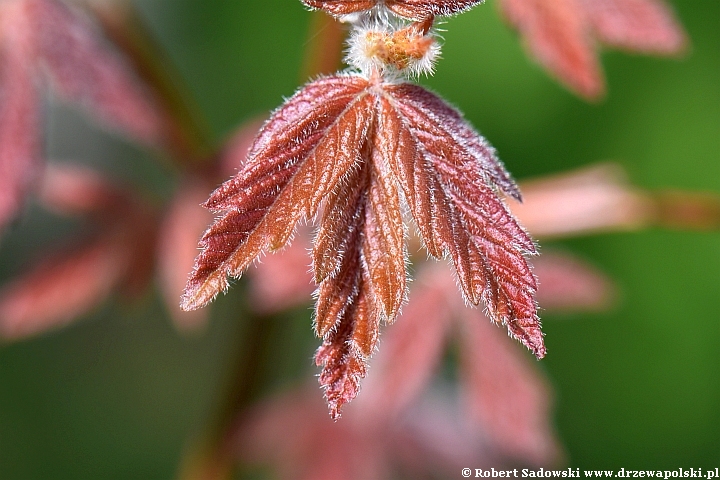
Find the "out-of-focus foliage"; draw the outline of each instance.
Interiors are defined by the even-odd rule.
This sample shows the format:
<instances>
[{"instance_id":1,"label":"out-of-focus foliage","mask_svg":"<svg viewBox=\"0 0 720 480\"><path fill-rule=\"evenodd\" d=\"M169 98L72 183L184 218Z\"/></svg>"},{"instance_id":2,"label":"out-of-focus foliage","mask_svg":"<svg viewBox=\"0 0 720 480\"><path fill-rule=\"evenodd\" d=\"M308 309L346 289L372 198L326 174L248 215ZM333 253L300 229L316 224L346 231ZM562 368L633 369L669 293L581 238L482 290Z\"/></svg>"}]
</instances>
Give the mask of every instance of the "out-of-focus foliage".
<instances>
[{"instance_id":1,"label":"out-of-focus foliage","mask_svg":"<svg viewBox=\"0 0 720 480\"><path fill-rule=\"evenodd\" d=\"M538 366L547 372L557 400L556 424L571 465L583 468L710 468L720 464L720 317L715 306L720 282L720 234L651 230L640 233L605 234L561 242L543 241L543 249L570 249L603 270L616 282L616 307L608 313L585 315L543 314L548 355ZM67 330L0 348L0 479L129 478L169 478L175 473L184 441L208 419L234 345L232 339L245 333L243 288L237 288L216 304L207 333L191 338L178 337L156 291L130 304L113 300ZM608 87L607 99L596 105L584 104L550 79L526 57L517 36L501 21L494 0L447 21L444 52L435 77L424 82L458 107L493 145L518 180L611 159L625 166L633 183L642 187L720 191L720 28L720 4L716 0L672 3L693 44L686 57L678 61L609 53L602 56ZM298 78L309 17L298 0L236 1L136 1L155 35L176 63L220 140L241 122L266 113L308 79ZM80 115L50 103L48 157L91 164L133 184L161 203L174 187L173 172L144 153L102 132ZM27 218L10 228L0 250L0 279L4 281L22 270L40 249L66 241L78 222L60 219L30 204ZM293 377L311 375L315 341L308 321L310 309L301 309L277 326L280 341L267 356L275 360L268 368L274 387L285 386Z\"/></svg>"}]
</instances>

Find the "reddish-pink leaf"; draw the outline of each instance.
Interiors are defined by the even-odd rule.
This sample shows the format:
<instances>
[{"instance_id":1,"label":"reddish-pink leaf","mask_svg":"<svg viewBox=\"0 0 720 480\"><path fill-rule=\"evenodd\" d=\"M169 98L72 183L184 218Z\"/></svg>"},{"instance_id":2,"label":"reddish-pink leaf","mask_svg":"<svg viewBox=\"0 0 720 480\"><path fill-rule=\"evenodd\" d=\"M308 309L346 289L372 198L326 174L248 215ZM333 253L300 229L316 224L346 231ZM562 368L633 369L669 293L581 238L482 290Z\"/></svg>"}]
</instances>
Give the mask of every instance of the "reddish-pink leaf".
<instances>
[{"instance_id":1,"label":"reddish-pink leaf","mask_svg":"<svg viewBox=\"0 0 720 480\"><path fill-rule=\"evenodd\" d=\"M346 297L344 290L336 293L345 304L338 312L334 328L326 334L323 343L316 353L315 357L316 365L323 367L318 380L325 390L325 396L329 405L331 418L339 419L343 406L355 398L359 390L360 381L366 374L366 360L376 342L378 327L375 315L370 311L363 282L360 273L356 279L354 296ZM339 274L340 280L348 283L353 279L347 279L342 269ZM332 279L323 284L329 286L326 291L332 288ZM322 290L318 296L323 297ZM323 301L319 297L318 304Z\"/></svg>"},{"instance_id":2,"label":"reddish-pink leaf","mask_svg":"<svg viewBox=\"0 0 720 480\"><path fill-rule=\"evenodd\" d=\"M376 6L378 1L379 0L301 0L304 4L311 8L323 10L334 15L346 15L352 13L368 10Z\"/></svg>"},{"instance_id":3,"label":"reddish-pink leaf","mask_svg":"<svg viewBox=\"0 0 720 480\"><path fill-rule=\"evenodd\" d=\"M560 81L578 94L587 98L596 98L604 94L604 82L600 66L595 54L593 41L585 13L577 0L503 0L500 5L506 18L521 34L527 48L534 57Z\"/></svg>"},{"instance_id":4,"label":"reddish-pink leaf","mask_svg":"<svg viewBox=\"0 0 720 480\"><path fill-rule=\"evenodd\" d=\"M110 237L100 237L93 242L59 254L40 263L31 270L4 287L0 293L0 336L9 339L18 339L62 326L68 323L103 302L120 281L126 270L128 255L124 247Z\"/></svg>"},{"instance_id":5,"label":"reddish-pink leaf","mask_svg":"<svg viewBox=\"0 0 720 480\"><path fill-rule=\"evenodd\" d=\"M497 446L510 456L531 461L535 464L549 464L558 458L559 448L549 421L551 402L549 390L539 374L521 355L520 351L480 315L465 311L463 315L463 331L461 336L462 360L466 400L472 417L481 424Z\"/></svg>"},{"instance_id":6,"label":"reddish-pink leaf","mask_svg":"<svg viewBox=\"0 0 720 480\"><path fill-rule=\"evenodd\" d=\"M0 4L0 224L0 228L17 212L40 169L38 139L41 135L37 109L36 76L44 72L50 73L62 93L72 99L86 103L103 119L126 130L140 140L156 141L161 133L161 120L151 101L125 64L105 46L87 22L76 13L56 0L17 0Z\"/></svg>"},{"instance_id":7,"label":"reddish-pink leaf","mask_svg":"<svg viewBox=\"0 0 720 480\"><path fill-rule=\"evenodd\" d=\"M372 162L373 158L364 158L365 164L348 177L345 186L329 198L315 242L313 269L315 273L316 282L320 283L333 276L340 268L345 256L356 247L349 242L360 242L361 257L359 264L363 269L376 313L382 315L387 322L393 322L398 313L404 298L406 281L404 231L400 207L399 193L392 174L382 162ZM364 149L366 155L370 149L373 153L378 151L369 142ZM324 335L324 327L319 323L319 335Z\"/></svg>"},{"instance_id":8,"label":"reddish-pink leaf","mask_svg":"<svg viewBox=\"0 0 720 480\"><path fill-rule=\"evenodd\" d=\"M322 284L326 279L336 277L348 253L353 250L358 250L358 245L361 240L362 231L365 221L365 210L367 202L366 190L368 186L368 169L365 165L352 172L344 184L333 194L329 196L323 211L318 231L314 241L313 256L313 270L316 283ZM324 327L318 324L318 334L322 336L328 330ZM359 251L356 256L360 262ZM332 328L331 324L326 328Z\"/></svg>"},{"instance_id":9,"label":"reddish-pink leaf","mask_svg":"<svg viewBox=\"0 0 720 480\"><path fill-rule=\"evenodd\" d=\"M605 87L597 52L598 43L633 51L665 55L681 53L686 47L687 37L668 6L661 0L501 0L502 11L509 21L521 34L530 53L554 76L577 94L590 99L598 98L604 93Z\"/></svg>"},{"instance_id":10,"label":"reddish-pink leaf","mask_svg":"<svg viewBox=\"0 0 720 480\"><path fill-rule=\"evenodd\" d=\"M681 25L675 18L669 6L661 0L581 0L582 5L588 14L596 37L603 43L610 46L640 52L660 54L679 54L686 48L688 40Z\"/></svg>"},{"instance_id":11,"label":"reddish-pink leaf","mask_svg":"<svg viewBox=\"0 0 720 480\"><path fill-rule=\"evenodd\" d=\"M195 309L207 303L227 286L227 276L240 276L247 266L264 250L275 250L284 246L294 230L296 224L303 216L313 217L321 201L360 160L360 148L365 140L372 118L372 97L364 93L367 81L358 77L331 77L316 81L302 89L271 117L255 140L247 162L237 176L224 184L213 193L206 204L208 208L226 213L204 234L201 244L204 250L199 256L183 297L183 309Z\"/></svg>"},{"instance_id":12,"label":"reddish-pink leaf","mask_svg":"<svg viewBox=\"0 0 720 480\"><path fill-rule=\"evenodd\" d=\"M32 48L20 2L6 2L0 5L0 231L21 209L28 191L39 173L40 168L38 103L31 69Z\"/></svg>"},{"instance_id":13,"label":"reddish-pink leaf","mask_svg":"<svg viewBox=\"0 0 720 480\"><path fill-rule=\"evenodd\" d=\"M478 134L473 132L464 120L438 98L420 87L408 84L386 86L386 95L382 100L381 126L378 130L385 148L383 155L397 174L408 204L430 253L436 256L446 253L453 259L465 297L474 304L484 301L493 320L506 325L512 334L541 358L545 353L534 297L537 283L523 254L536 252L530 237L518 224L490 185L497 185L507 193L518 195L516 187L495 156L493 151Z\"/></svg>"},{"instance_id":14,"label":"reddish-pink leaf","mask_svg":"<svg viewBox=\"0 0 720 480\"><path fill-rule=\"evenodd\" d=\"M323 10L334 15L344 15L369 10L374 7L382 5L398 15L412 19L421 20L431 15L445 16L460 13L476 5L484 2L484 0L301 0L309 7Z\"/></svg>"},{"instance_id":15,"label":"reddish-pink leaf","mask_svg":"<svg viewBox=\"0 0 720 480\"><path fill-rule=\"evenodd\" d=\"M565 254L545 252L534 261L534 271L538 278L539 286L537 297L538 302L542 309L550 311L588 311L601 310L608 307L614 296L614 288L610 279L591 265L575 257Z\"/></svg>"},{"instance_id":16,"label":"reddish-pink leaf","mask_svg":"<svg viewBox=\"0 0 720 480\"><path fill-rule=\"evenodd\" d=\"M528 181L523 184L524 200L523 204L513 204L513 211L534 236L570 236L596 231L634 229L647 225L655 218L656 210L649 195L628 185L624 172L619 166L611 164L599 164L575 171Z\"/></svg>"},{"instance_id":17,"label":"reddish-pink leaf","mask_svg":"<svg viewBox=\"0 0 720 480\"><path fill-rule=\"evenodd\" d=\"M334 253L340 259L336 269L321 282L317 294L315 323L317 334L325 340L316 354L316 363L323 368L319 378L329 404L332 418L339 418L342 406L357 396L360 380L366 373L365 359L371 355L378 338L379 316L375 313L368 297L368 270L363 261L363 232L366 224L365 211L368 200L366 192L370 179L367 165L352 172L346 183L330 196L318 236L325 237L336 236L330 244L339 250L322 252L315 248L315 258L323 259ZM342 218L345 231L333 231L332 219Z\"/></svg>"},{"instance_id":18,"label":"reddish-pink leaf","mask_svg":"<svg viewBox=\"0 0 720 480\"><path fill-rule=\"evenodd\" d=\"M83 167L63 165L55 165L46 170L40 190L40 199L60 213L91 214L94 221L101 225L96 235L80 241L42 261L4 288L0 301L0 334L12 339L40 332L50 328L62 325L83 314L106 299L113 289L117 289L126 294L132 295L144 290L153 271L156 224L155 214L152 208L133 197L132 192L123 190L98 174Z\"/></svg>"},{"instance_id":19,"label":"reddish-pink leaf","mask_svg":"<svg viewBox=\"0 0 720 480\"><path fill-rule=\"evenodd\" d=\"M406 252L403 222L398 187L393 174L389 169L389 165L380 158L374 158L370 167L368 197L365 207L365 217L363 251L363 259L370 291L375 304L375 309L388 323L392 323L399 312L405 297L406 283ZM380 149L374 147L373 154L379 156Z\"/></svg>"},{"instance_id":20,"label":"reddish-pink leaf","mask_svg":"<svg viewBox=\"0 0 720 480\"><path fill-rule=\"evenodd\" d=\"M354 399L359 391L360 381L366 374L366 356L360 351L354 338L360 333L364 337L365 331L356 332L356 327L363 327L373 320L373 315L369 311L365 292L360 292L343 311L335 330L331 331L315 355L315 363L323 368L318 380L325 390L325 397L330 408L330 414L333 419L340 418L342 407ZM377 326L374 326L373 330L377 331Z\"/></svg>"},{"instance_id":21,"label":"reddish-pink leaf","mask_svg":"<svg viewBox=\"0 0 720 480\"><path fill-rule=\"evenodd\" d=\"M40 200L47 209L63 215L101 215L106 214L110 211L127 207L128 200L127 193L119 188L98 172L85 167L74 165L51 163L46 167L38 194Z\"/></svg>"},{"instance_id":22,"label":"reddish-pink leaf","mask_svg":"<svg viewBox=\"0 0 720 480\"><path fill-rule=\"evenodd\" d=\"M485 0L385 0L386 6L392 11L401 16L413 19L421 20L431 15L442 16L452 15L466 11L476 5L483 3Z\"/></svg>"},{"instance_id":23,"label":"reddish-pink leaf","mask_svg":"<svg viewBox=\"0 0 720 480\"><path fill-rule=\"evenodd\" d=\"M366 198L364 190L367 186L367 178L366 169L353 172L347 183L329 198L316 239L313 269L317 270L322 269L329 272L319 283L315 322L318 336L324 337L337 327L345 312L354 302L364 286L362 256L362 232L365 221L364 211ZM329 258L337 259L333 269L321 266Z\"/></svg>"},{"instance_id":24,"label":"reddish-pink leaf","mask_svg":"<svg viewBox=\"0 0 720 480\"><path fill-rule=\"evenodd\" d=\"M193 309L205 304L227 285L227 276L238 276L261 252L283 247L300 219L314 217L323 201L313 253L313 271L318 285L315 324L317 334L324 338L315 360L323 369L319 380L325 388L333 417L357 394L360 379L365 375L365 362L376 346L380 321L393 322L404 302L406 281L406 251L401 204L408 204L430 253L437 257L449 255L455 264L466 298L475 304L484 301L494 321L506 324L510 332L541 358L545 354L534 298L536 282L524 255L536 253L533 241L514 219L498 195L498 190L519 199L519 191L488 143L466 123L460 114L434 95L415 85L390 83L353 76L339 76L319 80L306 86L274 114L259 133L239 174L212 193L205 206L222 214L201 239L202 250L184 294L182 308Z\"/></svg>"},{"instance_id":25,"label":"reddish-pink leaf","mask_svg":"<svg viewBox=\"0 0 720 480\"><path fill-rule=\"evenodd\" d=\"M622 167L612 164L598 164L573 171L523 182L524 203L512 205L512 211L533 235L541 237L572 236L602 231L635 230L654 225L660 225L666 228L697 229L703 230L715 228L720 224L720 197L714 194L673 191L655 193L642 190L629 184Z\"/></svg>"},{"instance_id":26,"label":"reddish-pink leaf","mask_svg":"<svg viewBox=\"0 0 720 480\"><path fill-rule=\"evenodd\" d=\"M40 60L46 65L55 86L60 94L72 100L86 105L102 120L141 141L156 144L164 133L163 120L150 95L141 85L128 64L106 44L94 27L78 13L57 0L26 0L25 3L34 38L36 52Z\"/></svg>"}]
</instances>

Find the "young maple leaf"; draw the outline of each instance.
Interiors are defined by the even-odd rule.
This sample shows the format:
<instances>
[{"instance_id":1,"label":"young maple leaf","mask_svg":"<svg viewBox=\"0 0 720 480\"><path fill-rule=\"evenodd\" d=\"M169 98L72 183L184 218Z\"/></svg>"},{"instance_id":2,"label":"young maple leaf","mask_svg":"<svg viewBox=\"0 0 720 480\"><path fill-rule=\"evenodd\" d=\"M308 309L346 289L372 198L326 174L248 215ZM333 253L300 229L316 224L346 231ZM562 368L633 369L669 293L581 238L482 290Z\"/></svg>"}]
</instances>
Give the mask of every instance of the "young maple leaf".
<instances>
[{"instance_id":1,"label":"young maple leaf","mask_svg":"<svg viewBox=\"0 0 720 480\"><path fill-rule=\"evenodd\" d=\"M442 16L457 14L485 1L483 0L301 0L306 6L316 9L320 9L337 16L366 11L379 6L385 7L397 15L410 19L421 20L433 15Z\"/></svg>"},{"instance_id":2,"label":"young maple leaf","mask_svg":"<svg viewBox=\"0 0 720 480\"><path fill-rule=\"evenodd\" d=\"M399 312L406 294L406 252L402 205L408 206L430 255L439 258L447 256L453 261L464 296L472 305L484 302L493 321L507 325L509 332L541 358L545 352L534 300L536 282L524 255L537 253L532 239L517 223L497 194L498 189L519 200L519 191L487 142L467 124L460 114L435 95L415 85L390 83L353 75L322 78L304 87L276 111L260 131L240 172L213 193L204 206L222 215L201 237L201 250L182 297L182 308L191 310L205 305L228 286L227 276L238 277L263 252L281 249L291 237L299 220L317 218L319 225L313 252L313 272L318 286L315 321L316 333L324 339L315 359L323 368L320 378L334 417L357 393L360 378L365 375L365 362L376 346L380 320L392 324Z\"/></svg>"},{"instance_id":3,"label":"young maple leaf","mask_svg":"<svg viewBox=\"0 0 720 480\"><path fill-rule=\"evenodd\" d=\"M63 97L86 107L105 123L128 134L133 138L147 144L156 144L162 136L165 127L152 99L139 84L129 68L122 59L106 46L91 25L75 11L56 0L6 0L0 3L0 230L18 213L41 171L41 133L39 87L47 82Z\"/></svg>"},{"instance_id":4,"label":"young maple leaf","mask_svg":"<svg viewBox=\"0 0 720 480\"><path fill-rule=\"evenodd\" d=\"M596 44L600 43L627 50L660 55L672 55L681 53L687 45L687 37L669 7L661 0L502 0L500 4L502 12L511 24L519 31L532 55L560 81L577 94L589 99L597 98L603 95L605 88L601 67L599 63Z\"/></svg>"}]
</instances>

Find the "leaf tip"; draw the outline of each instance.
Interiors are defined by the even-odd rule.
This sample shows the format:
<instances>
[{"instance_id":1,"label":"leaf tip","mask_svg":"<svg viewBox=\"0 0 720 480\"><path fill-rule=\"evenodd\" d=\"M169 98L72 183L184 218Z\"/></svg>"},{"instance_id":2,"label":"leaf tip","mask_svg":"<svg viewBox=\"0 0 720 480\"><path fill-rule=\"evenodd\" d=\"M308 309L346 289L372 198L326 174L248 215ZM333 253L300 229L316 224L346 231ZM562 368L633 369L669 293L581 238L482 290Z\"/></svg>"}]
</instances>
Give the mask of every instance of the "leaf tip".
<instances>
[{"instance_id":1,"label":"leaf tip","mask_svg":"<svg viewBox=\"0 0 720 480\"><path fill-rule=\"evenodd\" d=\"M520 322L508 323L508 329L511 336L516 339L532 352L535 357L539 360L543 359L546 355L547 351L544 341L544 336L541 330L539 318L535 317L531 322L531 326L521 326Z\"/></svg>"},{"instance_id":2,"label":"leaf tip","mask_svg":"<svg viewBox=\"0 0 720 480\"><path fill-rule=\"evenodd\" d=\"M343 335L342 330L339 335L331 335L316 352L315 359L316 365L322 366L323 370L319 375L319 382L324 391L324 396L328 404L330 416L334 420L338 420L342 414L342 408L356 397L359 392L361 379L365 377L367 368L364 358L353 341L342 341Z\"/></svg>"},{"instance_id":3,"label":"leaf tip","mask_svg":"<svg viewBox=\"0 0 720 480\"><path fill-rule=\"evenodd\" d=\"M188 281L181 297L180 306L181 310L188 312L204 307L208 304L216 297L218 293L227 289L228 283L225 273L222 271L216 271L209 275L203 278L199 276L196 269L188 280Z\"/></svg>"}]
</instances>

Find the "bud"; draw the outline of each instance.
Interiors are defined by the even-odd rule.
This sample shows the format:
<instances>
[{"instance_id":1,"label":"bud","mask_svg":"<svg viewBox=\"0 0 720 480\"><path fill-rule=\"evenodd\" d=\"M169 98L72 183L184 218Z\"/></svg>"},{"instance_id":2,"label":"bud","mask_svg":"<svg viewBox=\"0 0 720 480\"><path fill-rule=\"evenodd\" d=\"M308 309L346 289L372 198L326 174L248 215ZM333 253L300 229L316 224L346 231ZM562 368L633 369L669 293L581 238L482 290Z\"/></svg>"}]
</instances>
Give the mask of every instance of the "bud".
<instances>
[{"instance_id":1,"label":"bud","mask_svg":"<svg viewBox=\"0 0 720 480\"><path fill-rule=\"evenodd\" d=\"M366 74L375 70L382 72L399 72L410 75L433 74L434 65L440 54L440 46L430 31L433 21L431 17L422 22L414 23L404 28L395 29L387 24L381 25L375 24L369 27L359 27L354 30L349 41L350 45L346 61Z\"/></svg>"}]
</instances>

